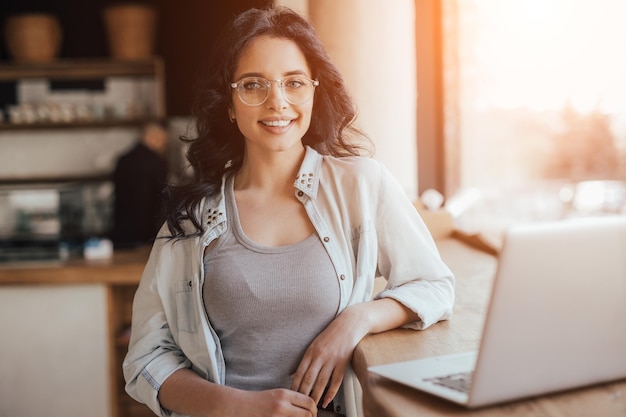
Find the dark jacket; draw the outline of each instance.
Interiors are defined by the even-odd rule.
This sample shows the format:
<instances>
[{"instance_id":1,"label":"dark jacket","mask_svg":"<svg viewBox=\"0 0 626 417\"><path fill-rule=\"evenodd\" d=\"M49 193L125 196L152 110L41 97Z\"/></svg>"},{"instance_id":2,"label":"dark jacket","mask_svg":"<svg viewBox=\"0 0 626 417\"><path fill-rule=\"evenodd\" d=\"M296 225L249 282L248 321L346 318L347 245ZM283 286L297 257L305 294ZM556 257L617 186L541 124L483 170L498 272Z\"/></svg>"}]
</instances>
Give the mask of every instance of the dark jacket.
<instances>
[{"instance_id":1,"label":"dark jacket","mask_svg":"<svg viewBox=\"0 0 626 417\"><path fill-rule=\"evenodd\" d=\"M123 155L118 159L113 175L113 182L115 187L114 216L114 222L112 238L116 246L137 246L153 241L164 219L162 203L162 192L166 182L167 170L166 160L143 144L139 143L127 153Z\"/></svg>"}]
</instances>

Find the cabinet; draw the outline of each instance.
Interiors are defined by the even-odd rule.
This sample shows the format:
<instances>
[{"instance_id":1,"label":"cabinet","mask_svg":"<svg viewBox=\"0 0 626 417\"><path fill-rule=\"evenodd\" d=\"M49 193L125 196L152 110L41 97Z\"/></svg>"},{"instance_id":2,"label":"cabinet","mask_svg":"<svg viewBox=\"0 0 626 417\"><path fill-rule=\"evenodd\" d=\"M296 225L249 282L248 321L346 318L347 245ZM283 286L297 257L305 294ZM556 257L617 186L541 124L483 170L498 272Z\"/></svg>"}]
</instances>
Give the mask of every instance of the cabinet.
<instances>
[{"instance_id":1,"label":"cabinet","mask_svg":"<svg viewBox=\"0 0 626 417\"><path fill-rule=\"evenodd\" d=\"M149 254L149 246L135 249L116 251L110 260L93 262L82 259L69 260L61 265L17 266L0 265L0 333L3 337L0 347L0 367L4 378L0 379L0 416L30 417L38 414L53 417L83 416L106 417L143 417L154 416L148 407L133 400L125 393L122 371L122 362L127 350L133 297Z\"/></svg>"},{"instance_id":2,"label":"cabinet","mask_svg":"<svg viewBox=\"0 0 626 417\"><path fill-rule=\"evenodd\" d=\"M95 417L110 417L112 408L108 388L106 313L106 294L104 285L75 283L61 285L45 283L34 285L18 284L0 285L0 333L2 337L0 344L0 415L15 417L44 416L51 417L86 416Z\"/></svg>"}]
</instances>

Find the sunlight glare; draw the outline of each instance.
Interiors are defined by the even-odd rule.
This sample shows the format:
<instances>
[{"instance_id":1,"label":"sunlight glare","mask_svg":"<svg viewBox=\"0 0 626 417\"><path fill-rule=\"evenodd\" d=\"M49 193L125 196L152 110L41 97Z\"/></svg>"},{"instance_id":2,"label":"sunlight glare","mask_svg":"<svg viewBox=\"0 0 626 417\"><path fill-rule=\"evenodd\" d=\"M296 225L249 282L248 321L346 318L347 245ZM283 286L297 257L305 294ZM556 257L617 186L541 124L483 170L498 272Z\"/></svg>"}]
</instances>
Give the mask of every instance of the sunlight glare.
<instances>
[{"instance_id":1,"label":"sunlight glare","mask_svg":"<svg viewBox=\"0 0 626 417\"><path fill-rule=\"evenodd\" d=\"M600 107L609 112L626 109L626 88L615 88L626 83L618 82L626 71L626 55L621 53L626 47L626 32L622 20L626 13L626 4L612 0L480 0L474 3L486 21L476 26L475 39L466 40L473 43L478 59L486 64L488 77L478 80L476 86L480 107L492 107L509 108L523 107L539 110L561 109L566 102L583 112ZM621 13L615 13L616 8L621 9Z\"/></svg>"}]
</instances>

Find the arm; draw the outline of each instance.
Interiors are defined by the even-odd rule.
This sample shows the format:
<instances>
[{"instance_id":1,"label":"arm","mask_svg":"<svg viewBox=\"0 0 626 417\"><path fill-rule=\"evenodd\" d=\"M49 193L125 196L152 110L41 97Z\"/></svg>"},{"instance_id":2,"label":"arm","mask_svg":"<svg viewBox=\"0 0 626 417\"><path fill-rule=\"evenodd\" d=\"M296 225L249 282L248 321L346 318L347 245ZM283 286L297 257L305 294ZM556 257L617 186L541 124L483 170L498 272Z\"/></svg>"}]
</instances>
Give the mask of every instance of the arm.
<instances>
[{"instance_id":1,"label":"arm","mask_svg":"<svg viewBox=\"0 0 626 417\"><path fill-rule=\"evenodd\" d=\"M317 412L316 405L311 398L298 392L282 389L253 392L239 390L207 381L189 369L181 369L170 376L162 385L159 391L158 398L164 408L175 411L180 414L201 417L238 417L242 416L253 417L314 417Z\"/></svg>"},{"instance_id":2,"label":"arm","mask_svg":"<svg viewBox=\"0 0 626 417\"><path fill-rule=\"evenodd\" d=\"M377 265L379 273L388 281L385 289L376 295L375 299L392 298L414 311L419 317L418 321L407 323L406 327L422 330L437 322L451 317L455 296L454 287L455 279L453 274L441 258L436 244L427 227L412 203L406 196L397 182L383 166L379 203L376 219L376 230L378 242Z\"/></svg>"},{"instance_id":3,"label":"arm","mask_svg":"<svg viewBox=\"0 0 626 417\"><path fill-rule=\"evenodd\" d=\"M355 347L365 335L404 326L422 330L438 321L450 317L454 298L454 276L442 261L429 231L416 210L401 188L385 168L380 165L379 183L374 185L375 177L367 190L378 190L371 194L364 193L366 201L359 203L359 210L367 213L365 218L374 220L375 233L362 234L359 253L363 258L357 259L357 268L361 261L375 259L378 272L387 279L388 283L384 291L377 295L375 300L352 305L342 312L310 345L293 377L292 388L312 396L316 402L329 382L329 389L322 402L326 405L337 392ZM368 276L374 277L375 271L366 270ZM374 211L366 211L375 205Z\"/></svg>"}]
</instances>

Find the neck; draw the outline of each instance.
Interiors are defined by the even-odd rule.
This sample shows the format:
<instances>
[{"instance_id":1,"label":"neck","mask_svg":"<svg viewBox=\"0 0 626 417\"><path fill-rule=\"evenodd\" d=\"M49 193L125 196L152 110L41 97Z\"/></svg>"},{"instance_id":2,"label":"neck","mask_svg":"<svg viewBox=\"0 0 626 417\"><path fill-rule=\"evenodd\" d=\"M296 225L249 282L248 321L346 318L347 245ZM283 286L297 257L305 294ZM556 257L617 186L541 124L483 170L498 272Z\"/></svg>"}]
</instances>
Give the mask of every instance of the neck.
<instances>
[{"instance_id":1,"label":"neck","mask_svg":"<svg viewBox=\"0 0 626 417\"><path fill-rule=\"evenodd\" d=\"M252 189L263 190L270 193L283 192L293 193L293 183L296 177L305 153L304 147L297 147L292 150L288 150L283 152L275 152L261 153L246 151L243 163L235 178L235 189L239 190L246 189Z\"/></svg>"}]
</instances>

